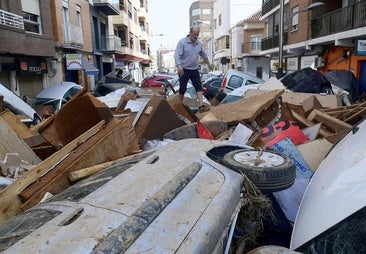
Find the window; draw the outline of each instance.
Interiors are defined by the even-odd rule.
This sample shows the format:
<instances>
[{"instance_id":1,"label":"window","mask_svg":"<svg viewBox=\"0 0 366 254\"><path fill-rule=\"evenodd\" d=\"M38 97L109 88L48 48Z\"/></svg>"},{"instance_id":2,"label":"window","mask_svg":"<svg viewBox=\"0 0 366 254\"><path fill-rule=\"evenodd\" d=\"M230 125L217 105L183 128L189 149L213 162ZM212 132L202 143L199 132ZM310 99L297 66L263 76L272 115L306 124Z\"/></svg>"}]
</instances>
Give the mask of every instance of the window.
<instances>
[{"instance_id":1,"label":"window","mask_svg":"<svg viewBox=\"0 0 366 254\"><path fill-rule=\"evenodd\" d=\"M210 15L211 13L211 9L202 9L202 14L205 15Z\"/></svg>"},{"instance_id":2,"label":"window","mask_svg":"<svg viewBox=\"0 0 366 254\"><path fill-rule=\"evenodd\" d=\"M77 5L76 8L77 21L77 25L80 27L82 27L82 23L81 12L81 7Z\"/></svg>"},{"instance_id":3,"label":"window","mask_svg":"<svg viewBox=\"0 0 366 254\"><path fill-rule=\"evenodd\" d=\"M65 42L69 42L70 40L71 34L70 36L69 26L69 22L70 24L69 19L70 19L69 16L69 11L68 7L64 5L63 8L63 13L64 29L64 38Z\"/></svg>"},{"instance_id":4,"label":"window","mask_svg":"<svg viewBox=\"0 0 366 254\"><path fill-rule=\"evenodd\" d=\"M132 4L129 0L128 2L128 16L131 20L132 18Z\"/></svg>"},{"instance_id":5,"label":"window","mask_svg":"<svg viewBox=\"0 0 366 254\"><path fill-rule=\"evenodd\" d=\"M124 4L125 0L119 0L119 10L125 10L125 2Z\"/></svg>"},{"instance_id":6,"label":"window","mask_svg":"<svg viewBox=\"0 0 366 254\"><path fill-rule=\"evenodd\" d=\"M221 26L222 22L222 17L220 13L219 18L218 25Z\"/></svg>"},{"instance_id":7,"label":"window","mask_svg":"<svg viewBox=\"0 0 366 254\"><path fill-rule=\"evenodd\" d=\"M260 35L254 34L250 36L250 50L253 51L260 51L261 49L261 45L262 35Z\"/></svg>"},{"instance_id":8,"label":"window","mask_svg":"<svg viewBox=\"0 0 366 254\"><path fill-rule=\"evenodd\" d=\"M33 33L41 34L42 33L41 26L40 11L39 4L39 0L23 0L21 1L22 7L22 14L24 23L24 27L25 31Z\"/></svg>"},{"instance_id":9,"label":"window","mask_svg":"<svg viewBox=\"0 0 366 254\"><path fill-rule=\"evenodd\" d=\"M138 24L138 18L137 9L135 8L133 8L133 19L136 24Z\"/></svg>"},{"instance_id":10,"label":"window","mask_svg":"<svg viewBox=\"0 0 366 254\"><path fill-rule=\"evenodd\" d=\"M23 18L25 31L29 32L36 33L40 34L41 32L40 21L40 17L37 15L25 12L23 12Z\"/></svg>"},{"instance_id":11,"label":"window","mask_svg":"<svg viewBox=\"0 0 366 254\"><path fill-rule=\"evenodd\" d=\"M191 15L194 16L199 16L200 14L200 9L194 9L191 11Z\"/></svg>"},{"instance_id":12,"label":"window","mask_svg":"<svg viewBox=\"0 0 366 254\"><path fill-rule=\"evenodd\" d=\"M298 16L300 15L296 14L293 17L291 23L292 21L291 31L299 29L298 28ZM292 14L297 13L299 11L299 7L297 6L292 9Z\"/></svg>"},{"instance_id":13,"label":"window","mask_svg":"<svg viewBox=\"0 0 366 254\"><path fill-rule=\"evenodd\" d=\"M132 50L134 47L134 37L133 33L130 32L129 35L129 45Z\"/></svg>"},{"instance_id":14,"label":"window","mask_svg":"<svg viewBox=\"0 0 366 254\"><path fill-rule=\"evenodd\" d=\"M228 86L235 88L233 89L240 87L243 83L244 79L242 77L233 75L230 79L228 83Z\"/></svg>"}]
</instances>

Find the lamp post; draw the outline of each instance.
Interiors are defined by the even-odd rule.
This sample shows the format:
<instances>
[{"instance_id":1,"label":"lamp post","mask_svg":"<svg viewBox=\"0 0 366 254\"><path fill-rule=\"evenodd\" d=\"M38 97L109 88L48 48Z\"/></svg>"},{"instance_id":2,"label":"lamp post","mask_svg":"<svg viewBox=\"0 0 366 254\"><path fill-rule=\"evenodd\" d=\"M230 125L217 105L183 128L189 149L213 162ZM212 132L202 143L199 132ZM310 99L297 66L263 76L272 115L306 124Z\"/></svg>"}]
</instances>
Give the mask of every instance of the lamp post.
<instances>
[{"instance_id":1,"label":"lamp post","mask_svg":"<svg viewBox=\"0 0 366 254\"><path fill-rule=\"evenodd\" d=\"M283 75L283 51L284 41L283 43L284 36L283 32L284 28L284 0L280 0L280 14L279 33L279 65L278 69L277 78L281 78ZM315 2L311 4L306 8L302 10L297 11L291 14L288 18L287 22L289 23L290 20L296 15L300 13L309 11L324 5L324 3L322 2Z\"/></svg>"}]
</instances>

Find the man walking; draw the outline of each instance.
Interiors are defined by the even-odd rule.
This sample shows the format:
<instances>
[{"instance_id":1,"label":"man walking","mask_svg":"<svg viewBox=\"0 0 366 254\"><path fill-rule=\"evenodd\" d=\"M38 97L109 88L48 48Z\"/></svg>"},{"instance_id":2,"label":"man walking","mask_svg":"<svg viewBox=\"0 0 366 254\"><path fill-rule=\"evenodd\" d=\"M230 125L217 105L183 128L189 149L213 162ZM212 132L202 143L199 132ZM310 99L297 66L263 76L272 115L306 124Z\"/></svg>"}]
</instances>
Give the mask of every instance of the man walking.
<instances>
[{"instance_id":1,"label":"man walking","mask_svg":"<svg viewBox=\"0 0 366 254\"><path fill-rule=\"evenodd\" d=\"M200 31L200 26L195 25L190 28L189 35L181 39L178 43L176 47L174 58L178 73L179 77L180 86L179 91L179 98L182 102L186 91L188 81L191 80L197 94L198 102L200 111L204 111L208 109L203 104L203 99L201 77L200 79L198 56L202 57L208 66L210 71L212 71L212 67L208 59L207 55L203 49L201 41L198 38Z\"/></svg>"}]
</instances>

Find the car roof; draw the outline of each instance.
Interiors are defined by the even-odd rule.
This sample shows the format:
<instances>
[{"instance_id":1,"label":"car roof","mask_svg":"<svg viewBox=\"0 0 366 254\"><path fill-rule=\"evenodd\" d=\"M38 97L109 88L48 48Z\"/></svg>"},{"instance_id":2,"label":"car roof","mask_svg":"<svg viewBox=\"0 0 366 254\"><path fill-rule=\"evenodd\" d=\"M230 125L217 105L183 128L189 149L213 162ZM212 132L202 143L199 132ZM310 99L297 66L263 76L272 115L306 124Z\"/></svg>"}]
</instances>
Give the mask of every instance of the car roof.
<instances>
[{"instance_id":1,"label":"car roof","mask_svg":"<svg viewBox=\"0 0 366 254\"><path fill-rule=\"evenodd\" d=\"M235 69L229 69L225 74L226 77L228 74L232 74L240 76L244 76L243 75L250 77L252 79L256 79L256 80L264 82L264 80L260 78L249 72L240 71Z\"/></svg>"},{"instance_id":2,"label":"car roof","mask_svg":"<svg viewBox=\"0 0 366 254\"><path fill-rule=\"evenodd\" d=\"M70 88L75 87L82 89L83 87L73 82L65 81L57 83L56 83L49 86L40 92L36 97L37 98L51 98L49 99L58 98L62 98L63 96Z\"/></svg>"}]
</instances>

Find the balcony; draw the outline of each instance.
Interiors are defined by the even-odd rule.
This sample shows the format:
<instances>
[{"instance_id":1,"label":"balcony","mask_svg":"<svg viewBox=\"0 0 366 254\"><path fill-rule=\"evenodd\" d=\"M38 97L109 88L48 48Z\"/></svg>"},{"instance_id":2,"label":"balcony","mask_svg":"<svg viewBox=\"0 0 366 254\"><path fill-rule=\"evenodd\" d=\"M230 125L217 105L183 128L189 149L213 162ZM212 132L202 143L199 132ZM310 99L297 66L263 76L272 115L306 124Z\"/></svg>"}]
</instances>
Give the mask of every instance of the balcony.
<instances>
[{"instance_id":1,"label":"balcony","mask_svg":"<svg viewBox=\"0 0 366 254\"><path fill-rule=\"evenodd\" d=\"M114 0L93 0L93 4L96 9L101 11L102 12L106 15L119 15L119 5L117 0L117 2Z\"/></svg>"},{"instance_id":2,"label":"balcony","mask_svg":"<svg viewBox=\"0 0 366 254\"><path fill-rule=\"evenodd\" d=\"M0 10L0 24L15 28L24 30L24 26L23 17L9 12L3 11L5 10Z\"/></svg>"},{"instance_id":3,"label":"balcony","mask_svg":"<svg viewBox=\"0 0 366 254\"><path fill-rule=\"evenodd\" d=\"M64 37L64 41L63 46L64 48L81 49L83 46L83 37L82 28L78 26L68 23L66 27L65 26Z\"/></svg>"},{"instance_id":4,"label":"balcony","mask_svg":"<svg viewBox=\"0 0 366 254\"><path fill-rule=\"evenodd\" d=\"M350 30L355 29L366 26L366 1L362 1L350 6L343 8L337 10L315 18L311 22L311 34L312 38L316 38L333 34Z\"/></svg>"},{"instance_id":5,"label":"balcony","mask_svg":"<svg viewBox=\"0 0 366 254\"><path fill-rule=\"evenodd\" d=\"M278 48L279 46L279 35L280 34L276 33L264 39L262 39L261 44L261 50L264 51L271 49ZM286 29L283 34L284 34L283 39L283 45L287 45L288 39L288 33Z\"/></svg>"},{"instance_id":6,"label":"balcony","mask_svg":"<svg viewBox=\"0 0 366 254\"><path fill-rule=\"evenodd\" d=\"M101 50L104 52L114 53L118 52L122 52L122 45L121 38L117 37L119 36L112 35L108 35L106 36L102 36Z\"/></svg>"},{"instance_id":7,"label":"balcony","mask_svg":"<svg viewBox=\"0 0 366 254\"><path fill-rule=\"evenodd\" d=\"M266 16L264 15L270 12L270 11L280 4L280 0L269 0L265 2L262 6L262 16Z\"/></svg>"}]
</instances>

